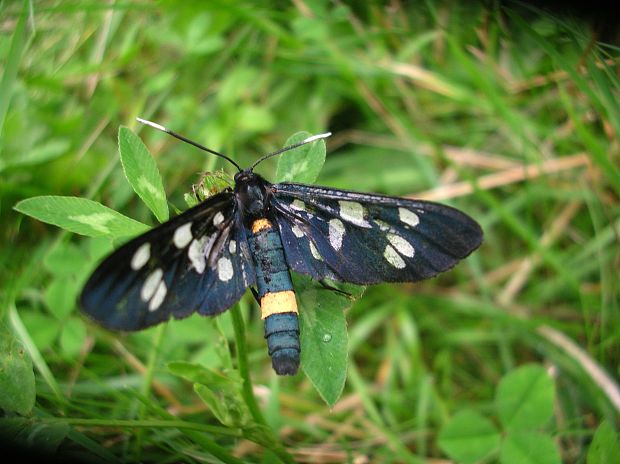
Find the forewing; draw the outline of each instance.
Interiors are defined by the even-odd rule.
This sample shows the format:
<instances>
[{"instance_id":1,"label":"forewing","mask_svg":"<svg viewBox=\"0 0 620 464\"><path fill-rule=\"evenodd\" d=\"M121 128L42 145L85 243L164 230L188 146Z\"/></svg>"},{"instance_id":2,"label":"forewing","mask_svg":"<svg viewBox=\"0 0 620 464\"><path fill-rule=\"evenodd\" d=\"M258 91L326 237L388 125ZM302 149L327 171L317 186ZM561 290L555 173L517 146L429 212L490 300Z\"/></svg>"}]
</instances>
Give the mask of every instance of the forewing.
<instances>
[{"instance_id":1,"label":"forewing","mask_svg":"<svg viewBox=\"0 0 620 464\"><path fill-rule=\"evenodd\" d=\"M472 218L454 208L436 203L333 189L308 185L284 183L272 186L273 195L271 202L276 214L288 264L295 271L319 279L325 278L358 284L372 284L382 282L412 282L429 278L449 269L476 249L482 241L482 229Z\"/></svg>"},{"instance_id":2,"label":"forewing","mask_svg":"<svg viewBox=\"0 0 620 464\"><path fill-rule=\"evenodd\" d=\"M123 330L138 330L175 317L182 318L196 311L206 315L213 315L224 311L239 299L247 287L254 284L255 278L244 229L240 226L233 193L222 192L125 244L108 256L94 272L84 287L80 299L81 307L85 313L107 328Z\"/></svg>"}]
</instances>

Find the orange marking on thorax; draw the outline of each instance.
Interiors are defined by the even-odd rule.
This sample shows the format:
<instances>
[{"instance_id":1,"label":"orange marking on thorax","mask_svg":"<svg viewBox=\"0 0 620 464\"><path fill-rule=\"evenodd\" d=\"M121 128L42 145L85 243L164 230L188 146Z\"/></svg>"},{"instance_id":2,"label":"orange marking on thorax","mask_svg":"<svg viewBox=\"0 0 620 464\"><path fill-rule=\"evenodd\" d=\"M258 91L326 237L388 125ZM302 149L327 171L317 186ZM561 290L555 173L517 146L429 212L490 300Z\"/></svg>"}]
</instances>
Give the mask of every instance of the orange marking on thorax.
<instances>
[{"instance_id":1,"label":"orange marking on thorax","mask_svg":"<svg viewBox=\"0 0 620 464\"><path fill-rule=\"evenodd\" d=\"M251 228L252 233L256 234L262 230L272 228L272 224L269 220L265 218L261 218L256 220L252 223Z\"/></svg>"}]
</instances>

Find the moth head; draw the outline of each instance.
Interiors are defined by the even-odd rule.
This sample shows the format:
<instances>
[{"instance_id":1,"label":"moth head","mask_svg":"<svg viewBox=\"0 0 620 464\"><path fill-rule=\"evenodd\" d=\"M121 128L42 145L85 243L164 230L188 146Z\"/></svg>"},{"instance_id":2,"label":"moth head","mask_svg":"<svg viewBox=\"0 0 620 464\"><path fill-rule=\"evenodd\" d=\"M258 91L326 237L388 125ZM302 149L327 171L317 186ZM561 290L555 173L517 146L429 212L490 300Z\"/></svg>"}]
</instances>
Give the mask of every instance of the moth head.
<instances>
[{"instance_id":1,"label":"moth head","mask_svg":"<svg viewBox=\"0 0 620 464\"><path fill-rule=\"evenodd\" d=\"M243 214L247 217L254 218L263 217L267 206L267 182L258 175L253 172L251 167L235 174L235 194Z\"/></svg>"}]
</instances>

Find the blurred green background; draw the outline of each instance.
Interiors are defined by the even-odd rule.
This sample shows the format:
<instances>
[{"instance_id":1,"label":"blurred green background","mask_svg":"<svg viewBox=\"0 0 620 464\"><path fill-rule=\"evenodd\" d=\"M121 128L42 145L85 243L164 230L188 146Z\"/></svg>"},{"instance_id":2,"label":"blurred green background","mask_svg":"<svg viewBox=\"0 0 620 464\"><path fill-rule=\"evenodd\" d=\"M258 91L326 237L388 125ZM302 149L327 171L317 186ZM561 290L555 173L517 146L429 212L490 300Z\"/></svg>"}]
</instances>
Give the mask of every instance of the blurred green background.
<instances>
[{"instance_id":1,"label":"blurred green background","mask_svg":"<svg viewBox=\"0 0 620 464\"><path fill-rule=\"evenodd\" d=\"M585 17L545 13L523 5L429 0L425 2L223 1L155 1L12 1L0 3L0 261L1 303L0 436L24 449L94 462L433 462L620 462L616 431L620 401L618 386L620 352L619 283L620 169L618 163L620 119L617 34L601 32ZM156 222L125 180L118 156L117 131L122 124L139 133L157 161L173 211L186 209L183 198L204 170L231 169L218 159L134 122L137 116L157 121L248 166L298 131L329 132L327 162L316 184L441 201L460 208L478 220L486 233L483 247L453 270L422 284L373 286L347 311L349 361L344 393L332 408L325 404L307 377L277 378L271 369L256 308L247 294L241 304L254 398L260 411L247 415L248 397L229 389L236 353L230 313L214 319L195 317L138 333L118 336L93 325L80 316L74 301L86 277L113 242L74 235L14 212L16 202L39 195L72 195L92 199L150 225ZM169 367L177 360L209 367L196 378ZM257 171L273 179L276 160L269 160Z\"/></svg>"}]
</instances>

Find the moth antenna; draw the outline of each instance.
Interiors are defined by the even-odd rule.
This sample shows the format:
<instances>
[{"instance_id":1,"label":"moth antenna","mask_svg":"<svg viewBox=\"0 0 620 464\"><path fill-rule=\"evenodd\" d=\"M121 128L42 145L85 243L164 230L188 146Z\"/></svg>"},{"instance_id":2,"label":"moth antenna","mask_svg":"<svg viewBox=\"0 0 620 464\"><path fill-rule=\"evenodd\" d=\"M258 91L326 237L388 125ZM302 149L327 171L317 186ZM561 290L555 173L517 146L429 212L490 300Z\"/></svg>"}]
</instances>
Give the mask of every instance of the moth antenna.
<instances>
[{"instance_id":1,"label":"moth antenna","mask_svg":"<svg viewBox=\"0 0 620 464\"><path fill-rule=\"evenodd\" d=\"M175 132L157 123L137 117L136 120L141 123L152 127L156 129L164 132L182 141L200 149L207 152L227 160L237 168L240 173L242 170L238 164L233 160L227 156L214 150L208 148L196 142L191 140L186 137Z\"/></svg>"},{"instance_id":2,"label":"moth antenna","mask_svg":"<svg viewBox=\"0 0 620 464\"><path fill-rule=\"evenodd\" d=\"M301 141L291 145L285 147L268 154L262 157L258 160L251 166L250 170L253 170L258 164L267 159L271 157L276 156L282 153L299 147L306 144L313 142L317 140L324 139L332 135L331 131L326 133L324 133L310 136Z\"/></svg>"}]
</instances>

